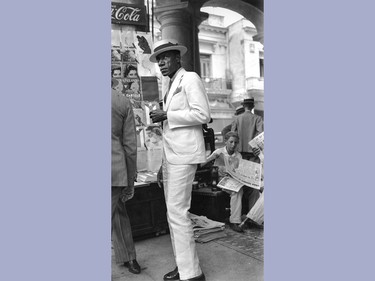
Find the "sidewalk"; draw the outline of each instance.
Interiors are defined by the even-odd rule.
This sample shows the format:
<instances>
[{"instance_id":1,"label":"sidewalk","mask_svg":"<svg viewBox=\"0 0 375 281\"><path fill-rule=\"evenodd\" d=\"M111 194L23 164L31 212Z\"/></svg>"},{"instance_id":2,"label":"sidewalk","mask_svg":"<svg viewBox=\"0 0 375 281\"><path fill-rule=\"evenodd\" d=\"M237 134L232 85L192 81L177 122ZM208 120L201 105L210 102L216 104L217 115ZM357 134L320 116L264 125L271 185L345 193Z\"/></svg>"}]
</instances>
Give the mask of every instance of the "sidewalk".
<instances>
[{"instance_id":1,"label":"sidewalk","mask_svg":"<svg viewBox=\"0 0 375 281\"><path fill-rule=\"evenodd\" d=\"M201 266L207 281L264 281L263 246L263 230L246 229L244 234L234 232L226 227L225 231L228 235L227 239L223 238L206 243L196 243ZM175 265L173 257L172 248L169 233L158 237L154 237L138 241L134 241L137 253L137 260L143 271L138 275L130 273L127 268L122 265L114 263L113 250L112 253L112 281L122 281L126 280L137 281L162 281L164 274L174 269Z\"/></svg>"}]
</instances>

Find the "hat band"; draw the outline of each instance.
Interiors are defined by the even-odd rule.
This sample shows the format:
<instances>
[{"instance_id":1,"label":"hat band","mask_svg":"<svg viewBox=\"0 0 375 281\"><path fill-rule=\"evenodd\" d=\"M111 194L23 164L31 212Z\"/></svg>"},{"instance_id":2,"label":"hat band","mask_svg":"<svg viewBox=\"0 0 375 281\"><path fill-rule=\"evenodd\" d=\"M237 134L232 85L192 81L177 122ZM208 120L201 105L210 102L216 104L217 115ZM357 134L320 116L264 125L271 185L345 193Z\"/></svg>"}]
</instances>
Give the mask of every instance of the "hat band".
<instances>
[{"instance_id":1,"label":"hat band","mask_svg":"<svg viewBox=\"0 0 375 281\"><path fill-rule=\"evenodd\" d=\"M164 44L160 46L159 46L153 50L155 51L153 52L156 52L164 48L174 46L179 46L179 45L178 43L174 44L170 42L166 43L168 44Z\"/></svg>"}]
</instances>

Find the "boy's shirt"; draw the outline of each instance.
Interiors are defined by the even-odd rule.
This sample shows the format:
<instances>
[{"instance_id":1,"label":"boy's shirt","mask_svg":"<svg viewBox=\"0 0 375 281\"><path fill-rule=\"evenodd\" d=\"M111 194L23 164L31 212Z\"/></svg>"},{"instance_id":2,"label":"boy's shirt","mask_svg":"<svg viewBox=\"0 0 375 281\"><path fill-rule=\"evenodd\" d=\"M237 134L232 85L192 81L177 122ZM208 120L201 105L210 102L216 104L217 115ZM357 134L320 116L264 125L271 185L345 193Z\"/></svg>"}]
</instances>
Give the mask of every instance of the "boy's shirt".
<instances>
[{"instance_id":1,"label":"boy's shirt","mask_svg":"<svg viewBox=\"0 0 375 281\"><path fill-rule=\"evenodd\" d=\"M222 147L222 148L217 149L207 158L207 162L209 162L215 159L214 166L218 166L219 168L218 167L219 182L227 173L225 165L225 160L223 159L227 158L230 162L233 158L242 159L242 158L241 154L237 151L236 151L231 155L228 154L226 147Z\"/></svg>"}]
</instances>

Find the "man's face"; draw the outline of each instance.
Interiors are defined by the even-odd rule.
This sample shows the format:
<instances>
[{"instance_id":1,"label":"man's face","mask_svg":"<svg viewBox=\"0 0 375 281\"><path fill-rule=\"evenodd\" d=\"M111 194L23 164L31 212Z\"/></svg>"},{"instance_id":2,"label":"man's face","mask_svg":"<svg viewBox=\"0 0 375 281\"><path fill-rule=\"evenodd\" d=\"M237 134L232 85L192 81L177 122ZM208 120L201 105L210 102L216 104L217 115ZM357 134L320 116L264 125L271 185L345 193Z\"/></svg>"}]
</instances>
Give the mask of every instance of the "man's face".
<instances>
[{"instance_id":1,"label":"man's face","mask_svg":"<svg viewBox=\"0 0 375 281\"><path fill-rule=\"evenodd\" d=\"M127 76L129 78L137 78L137 71L135 70L130 70Z\"/></svg>"},{"instance_id":2,"label":"man's face","mask_svg":"<svg viewBox=\"0 0 375 281\"><path fill-rule=\"evenodd\" d=\"M115 69L113 72L113 77L116 78L120 78L121 76L121 70L119 69Z\"/></svg>"},{"instance_id":3,"label":"man's face","mask_svg":"<svg viewBox=\"0 0 375 281\"><path fill-rule=\"evenodd\" d=\"M171 75L175 73L179 68L179 64L180 60L179 55L174 51L167 51L158 55L156 58L158 65L163 76L169 76L171 79Z\"/></svg>"},{"instance_id":4,"label":"man's face","mask_svg":"<svg viewBox=\"0 0 375 281\"><path fill-rule=\"evenodd\" d=\"M229 154L235 153L234 152L236 149L239 142L239 140L237 138L233 137L229 137L229 139L224 143L226 143L226 147Z\"/></svg>"}]
</instances>

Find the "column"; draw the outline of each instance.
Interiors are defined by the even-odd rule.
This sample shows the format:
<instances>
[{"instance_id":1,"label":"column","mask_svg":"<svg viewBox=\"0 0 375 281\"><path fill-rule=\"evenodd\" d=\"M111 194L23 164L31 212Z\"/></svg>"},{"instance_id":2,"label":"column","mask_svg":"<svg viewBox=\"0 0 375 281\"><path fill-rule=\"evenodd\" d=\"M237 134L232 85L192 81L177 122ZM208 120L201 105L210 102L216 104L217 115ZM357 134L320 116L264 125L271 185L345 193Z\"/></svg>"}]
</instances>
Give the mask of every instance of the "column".
<instances>
[{"instance_id":1,"label":"column","mask_svg":"<svg viewBox=\"0 0 375 281\"><path fill-rule=\"evenodd\" d=\"M199 30L198 27L200 23L208 17L208 14L200 12L200 7L193 7L191 3L185 2L173 1L173 3L169 2L163 5L159 5L155 10L156 19L161 23L161 29L162 39L175 39L183 45L187 47L187 53L182 58L182 66L189 71L194 71L200 74L199 44L198 35Z\"/></svg>"}]
</instances>

